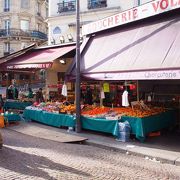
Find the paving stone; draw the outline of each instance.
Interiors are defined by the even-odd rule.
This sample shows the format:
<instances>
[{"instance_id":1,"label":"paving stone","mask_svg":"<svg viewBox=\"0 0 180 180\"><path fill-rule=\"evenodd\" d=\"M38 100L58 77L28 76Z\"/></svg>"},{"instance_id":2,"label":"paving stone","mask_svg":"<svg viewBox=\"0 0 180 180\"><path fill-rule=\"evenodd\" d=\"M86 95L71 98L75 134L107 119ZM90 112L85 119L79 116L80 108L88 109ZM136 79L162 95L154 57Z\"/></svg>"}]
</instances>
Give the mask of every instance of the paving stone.
<instances>
[{"instance_id":1,"label":"paving stone","mask_svg":"<svg viewBox=\"0 0 180 180\"><path fill-rule=\"evenodd\" d=\"M179 158L175 160L175 165L176 165L180 166L180 158Z\"/></svg>"},{"instance_id":2,"label":"paving stone","mask_svg":"<svg viewBox=\"0 0 180 180\"><path fill-rule=\"evenodd\" d=\"M180 167L173 165L157 163L147 160L143 158L118 152L91 146L90 145L72 144L64 144L62 143L21 134L7 129L2 129L2 133L4 140L4 146L0 153L0 179L5 180L20 179L51 180L71 180L75 179L90 180L100 179L105 180L116 179L139 179L143 180L164 179L169 179L176 180L180 179Z\"/></svg>"}]
</instances>

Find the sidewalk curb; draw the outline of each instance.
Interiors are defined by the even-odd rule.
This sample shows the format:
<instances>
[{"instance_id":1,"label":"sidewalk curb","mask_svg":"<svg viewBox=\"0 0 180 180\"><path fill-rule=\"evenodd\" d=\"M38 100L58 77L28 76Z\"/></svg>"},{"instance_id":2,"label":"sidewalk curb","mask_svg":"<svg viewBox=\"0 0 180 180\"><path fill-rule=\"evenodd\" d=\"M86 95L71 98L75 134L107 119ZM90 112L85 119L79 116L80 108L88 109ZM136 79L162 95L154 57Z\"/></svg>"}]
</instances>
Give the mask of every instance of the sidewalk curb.
<instances>
[{"instance_id":1,"label":"sidewalk curb","mask_svg":"<svg viewBox=\"0 0 180 180\"><path fill-rule=\"evenodd\" d=\"M89 145L100 148L112 151L119 152L124 154L138 156L138 157L147 158L149 160L159 163L171 164L172 165L180 166L180 158L178 157L177 156L174 160L166 158L165 158L154 156L150 156L145 154L132 151L132 149L128 149L128 148L126 149L114 147L102 144L96 143L97 142L88 141L88 140L83 144Z\"/></svg>"}]
</instances>

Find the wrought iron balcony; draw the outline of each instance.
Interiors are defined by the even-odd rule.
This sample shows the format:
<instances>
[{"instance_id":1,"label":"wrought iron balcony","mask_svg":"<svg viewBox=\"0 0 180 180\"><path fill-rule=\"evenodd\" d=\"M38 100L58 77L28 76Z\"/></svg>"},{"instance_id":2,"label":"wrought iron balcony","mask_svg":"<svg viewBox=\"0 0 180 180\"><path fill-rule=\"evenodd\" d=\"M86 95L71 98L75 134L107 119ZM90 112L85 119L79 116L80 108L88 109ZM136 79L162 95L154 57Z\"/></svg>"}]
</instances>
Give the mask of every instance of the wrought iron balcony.
<instances>
[{"instance_id":1,"label":"wrought iron balcony","mask_svg":"<svg viewBox=\"0 0 180 180\"><path fill-rule=\"evenodd\" d=\"M9 37L24 37L37 38L45 40L47 40L47 35L41 32L36 30L32 30L24 31L20 29L0 29L0 38Z\"/></svg>"},{"instance_id":2,"label":"wrought iron balcony","mask_svg":"<svg viewBox=\"0 0 180 180\"><path fill-rule=\"evenodd\" d=\"M76 1L72 1L64 2L64 1L61 3L57 3L58 7L58 9L57 13L69 12L77 10L76 9Z\"/></svg>"},{"instance_id":3,"label":"wrought iron balcony","mask_svg":"<svg viewBox=\"0 0 180 180\"><path fill-rule=\"evenodd\" d=\"M107 7L107 0L88 0L88 9L93 9Z\"/></svg>"},{"instance_id":4,"label":"wrought iron balcony","mask_svg":"<svg viewBox=\"0 0 180 180\"><path fill-rule=\"evenodd\" d=\"M4 56L6 56L10 54L10 50L9 52L4 52Z\"/></svg>"}]
</instances>

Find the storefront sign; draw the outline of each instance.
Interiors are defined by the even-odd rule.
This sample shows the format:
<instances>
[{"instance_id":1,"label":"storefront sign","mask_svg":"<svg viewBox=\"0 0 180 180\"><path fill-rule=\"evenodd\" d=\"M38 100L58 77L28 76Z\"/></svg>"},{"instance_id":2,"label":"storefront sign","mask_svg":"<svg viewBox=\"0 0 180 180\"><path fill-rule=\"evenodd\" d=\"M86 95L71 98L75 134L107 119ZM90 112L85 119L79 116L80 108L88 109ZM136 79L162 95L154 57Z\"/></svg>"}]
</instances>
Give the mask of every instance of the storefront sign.
<instances>
[{"instance_id":1,"label":"storefront sign","mask_svg":"<svg viewBox=\"0 0 180 180\"><path fill-rule=\"evenodd\" d=\"M102 19L98 21L93 22L83 26L82 29L82 34L85 35L89 34L103 30L118 26L131 22L149 17L159 14L175 9L180 8L180 0L155 0L140 6L136 7L126 11L124 11L115 15L110 16L106 18Z\"/></svg>"},{"instance_id":2,"label":"storefront sign","mask_svg":"<svg viewBox=\"0 0 180 180\"><path fill-rule=\"evenodd\" d=\"M63 85L61 84L50 84L49 83L48 88L62 88Z\"/></svg>"},{"instance_id":3,"label":"storefront sign","mask_svg":"<svg viewBox=\"0 0 180 180\"><path fill-rule=\"evenodd\" d=\"M11 65L7 66L7 69L18 69L31 68L44 69L51 68L52 67L52 63L46 63L42 64L27 64L15 65Z\"/></svg>"},{"instance_id":4,"label":"storefront sign","mask_svg":"<svg viewBox=\"0 0 180 180\"><path fill-rule=\"evenodd\" d=\"M103 73L89 74L83 75L89 78L95 79L98 80L165 80L180 79L180 70L160 70L158 71L151 71L135 72L131 72L113 73Z\"/></svg>"}]
</instances>

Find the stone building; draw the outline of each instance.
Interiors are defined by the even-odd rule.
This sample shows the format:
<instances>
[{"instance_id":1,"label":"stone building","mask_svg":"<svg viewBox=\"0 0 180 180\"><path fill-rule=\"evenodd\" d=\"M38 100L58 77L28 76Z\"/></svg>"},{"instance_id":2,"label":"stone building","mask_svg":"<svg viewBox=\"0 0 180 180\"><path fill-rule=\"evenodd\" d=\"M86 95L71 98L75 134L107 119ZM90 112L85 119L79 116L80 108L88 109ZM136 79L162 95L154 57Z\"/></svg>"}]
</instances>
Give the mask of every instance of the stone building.
<instances>
[{"instance_id":1,"label":"stone building","mask_svg":"<svg viewBox=\"0 0 180 180\"><path fill-rule=\"evenodd\" d=\"M48 36L49 37L48 42L50 44L57 44L71 41L75 41L76 27L76 18L75 14L76 8L76 0L49 0L49 8L48 29L49 29ZM98 20L100 19L117 13L148 2L153 0L80 0L80 17L81 25L94 21Z\"/></svg>"},{"instance_id":2,"label":"stone building","mask_svg":"<svg viewBox=\"0 0 180 180\"><path fill-rule=\"evenodd\" d=\"M46 0L0 0L0 57L7 55L11 53L19 50L33 43L41 43L46 41L47 39L47 24L45 21L48 15L48 1Z\"/></svg>"}]
</instances>

